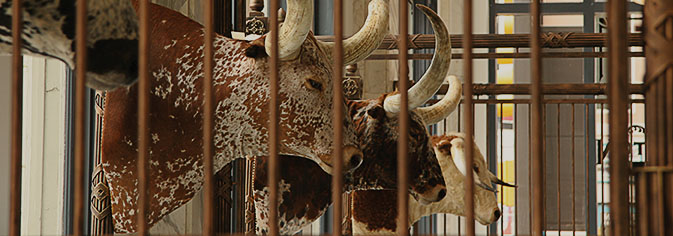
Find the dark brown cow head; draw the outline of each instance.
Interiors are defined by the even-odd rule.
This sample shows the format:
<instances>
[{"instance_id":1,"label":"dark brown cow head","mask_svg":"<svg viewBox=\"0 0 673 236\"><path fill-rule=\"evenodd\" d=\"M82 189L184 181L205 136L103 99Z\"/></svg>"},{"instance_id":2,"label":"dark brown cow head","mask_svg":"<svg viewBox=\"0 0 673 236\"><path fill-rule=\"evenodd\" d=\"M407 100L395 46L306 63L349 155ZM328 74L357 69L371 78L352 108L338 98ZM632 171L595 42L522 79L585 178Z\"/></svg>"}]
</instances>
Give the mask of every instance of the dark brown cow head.
<instances>
[{"instance_id":1,"label":"dark brown cow head","mask_svg":"<svg viewBox=\"0 0 673 236\"><path fill-rule=\"evenodd\" d=\"M456 133L452 132L445 135L432 137L433 146L443 172L443 176L447 185L447 197L438 202L423 204L413 199L409 200L409 223L413 224L424 216L440 213L452 214L464 216L464 206L465 156L464 143L466 136L462 133ZM397 211L397 195L396 191L357 191L353 193L352 218L353 222L353 234L367 235L372 234L392 234L396 233ZM473 149L474 157L474 166L471 171L466 172L474 175L475 185L474 191L475 219L483 225L488 225L498 220L501 215L492 184L497 184L512 187L516 186L504 182L491 173L479 148L475 145Z\"/></svg>"},{"instance_id":2,"label":"dark brown cow head","mask_svg":"<svg viewBox=\"0 0 673 236\"><path fill-rule=\"evenodd\" d=\"M151 86L150 119L150 201L148 221L150 225L188 201L201 188L204 174L202 170L202 146L203 30L202 26L178 13L157 5L150 5L151 40L150 55ZM316 162L326 171L331 171L332 121L332 77L331 44L320 42L309 32L313 11L313 0L288 0L288 15L279 32L280 83L280 154L299 156ZM269 87L268 38L262 37L252 42L233 40L216 35L214 46L215 125L214 135L215 149L215 172L236 158L268 155ZM102 156L111 191L113 215L117 232L135 232L136 187L137 127L137 85L108 92L104 121ZM388 15L384 0L374 0L376 14L370 16L361 31L344 42L345 62L352 63L365 57L379 45L383 38ZM362 156L351 118L345 114L344 125L344 168L349 171L361 163Z\"/></svg>"},{"instance_id":3,"label":"dark brown cow head","mask_svg":"<svg viewBox=\"0 0 673 236\"><path fill-rule=\"evenodd\" d=\"M355 101L349 101L348 110L354 121L364 154L363 164L353 172L346 175L346 190L381 189L395 189L397 185L397 167L398 111L386 111L384 105L391 96L384 95L378 99ZM446 193L444 180L427 131L426 126L444 119L456 108L461 96L461 85L456 77L451 76L449 93L436 104L429 107L416 108L411 111L409 166L409 189L415 198L424 203L439 201ZM282 198L279 210L281 234L292 234L319 217L331 203L331 177L323 173L316 165L292 156L282 156L281 161L281 180L279 184ZM431 67L423 78L410 91L418 91L414 96L425 96L425 98L416 97L409 100L427 100L438 89L430 85L438 87L448 72L450 44L447 30L440 18L427 7L419 7L428 15L435 29L437 41L436 54ZM268 199L266 167L266 158L257 158L258 162L255 178L255 200L257 224L257 233L265 233L268 228ZM429 96L427 91L418 90L419 86L431 91Z\"/></svg>"}]
</instances>

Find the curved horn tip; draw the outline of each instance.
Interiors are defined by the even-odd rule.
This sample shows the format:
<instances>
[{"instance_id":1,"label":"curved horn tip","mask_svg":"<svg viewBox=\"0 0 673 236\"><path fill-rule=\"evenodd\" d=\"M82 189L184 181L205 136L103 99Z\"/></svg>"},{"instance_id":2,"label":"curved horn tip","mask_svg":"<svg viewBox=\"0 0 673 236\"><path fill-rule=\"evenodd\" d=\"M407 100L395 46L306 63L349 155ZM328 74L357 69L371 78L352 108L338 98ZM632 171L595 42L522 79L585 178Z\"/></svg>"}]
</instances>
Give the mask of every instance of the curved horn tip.
<instances>
[{"instance_id":1,"label":"curved horn tip","mask_svg":"<svg viewBox=\"0 0 673 236\"><path fill-rule=\"evenodd\" d=\"M504 186L517 188L519 186L505 182L496 177L495 177L493 181L495 184L502 185Z\"/></svg>"}]
</instances>

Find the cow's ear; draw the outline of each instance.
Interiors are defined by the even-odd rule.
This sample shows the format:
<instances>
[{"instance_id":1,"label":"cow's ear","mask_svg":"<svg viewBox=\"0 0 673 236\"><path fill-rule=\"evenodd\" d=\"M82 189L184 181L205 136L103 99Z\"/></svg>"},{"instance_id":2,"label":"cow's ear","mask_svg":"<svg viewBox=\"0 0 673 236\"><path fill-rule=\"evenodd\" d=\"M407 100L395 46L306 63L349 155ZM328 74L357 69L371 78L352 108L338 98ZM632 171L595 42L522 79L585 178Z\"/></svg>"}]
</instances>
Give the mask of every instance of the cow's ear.
<instances>
[{"instance_id":1,"label":"cow's ear","mask_svg":"<svg viewBox=\"0 0 673 236\"><path fill-rule=\"evenodd\" d=\"M245 49L245 54L247 57L254 58L261 58L266 57L268 56L266 52L264 44L265 42L265 37L261 37L249 43Z\"/></svg>"},{"instance_id":2,"label":"cow's ear","mask_svg":"<svg viewBox=\"0 0 673 236\"><path fill-rule=\"evenodd\" d=\"M450 150L452 145L451 146L451 142L446 140L441 140L437 145L437 149L444 154L449 155L451 154Z\"/></svg>"},{"instance_id":3,"label":"cow's ear","mask_svg":"<svg viewBox=\"0 0 673 236\"><path fill-rule=\"evenodd\" d=\"M383 107L378 105L373 107L372 108L367 110L367 114L374 119L379 120L384 119L386 115L385 113L386 113Z\"/></svg>"}]
</instances>

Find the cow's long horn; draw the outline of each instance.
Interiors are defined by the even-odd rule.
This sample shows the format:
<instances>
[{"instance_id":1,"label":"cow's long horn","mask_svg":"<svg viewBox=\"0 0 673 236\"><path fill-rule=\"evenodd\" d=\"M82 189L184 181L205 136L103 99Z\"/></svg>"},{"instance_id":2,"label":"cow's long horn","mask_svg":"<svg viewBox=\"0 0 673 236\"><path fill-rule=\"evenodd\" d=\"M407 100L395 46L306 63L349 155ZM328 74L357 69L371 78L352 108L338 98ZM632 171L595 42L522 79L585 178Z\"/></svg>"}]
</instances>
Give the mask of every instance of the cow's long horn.
<instances>
[{"instance_id":1,"label":"cow's long horn","mask_svg":"<svg viewBox=\"0 0 673 236\"><path fill-rule=\"evenodd\" d=\"M296 58L300 48L310 31L314 12L314 5L313 0L287 0L287 14L284 22L280 28L279 35L279 49L279 58L282 60L290 60ZM265 48L268 55L271 55L271 37L266 37L265 42Z\"/></svg>"},{"instance_id":2,"label":"cow's long horn","mask_svg":"<svg viewBox=\"0 0 673 236\"><path fill-rule=\"evenodd\" d=\"M379 47L386 35L389 17L389 8L388 0L372 0L369 4L367 18L362 28L355 34L349 38L343 41L344 64L348 65L363 60ZM333 51L334 43L330 42L321 42L322 45L331 56L331 52Z\"/></svg>"},{"instance_id":3,"label":"cow's long horn","mask_svg":"<svg viewBox=\"0 0 673 236\"><path fill-rule=\"evenodd\" d=\"M447 117L456 109L461 98L462 92L462 86L460 80L455 76L452 75L448 77L449 82L449 86L448 90L446 94L440 101L433 105L428 107L420 107L415 109L416 114L417 114L425 121L427 125L435 124L441 121Z\"/></svg>"},{"instance_id":4,"label":"cow's long horn","mask_svg":"<svg viewBox=\"0 0 673 236\"><path fill-rule=\"evenodd\" d=\"M516 185L505 182L504 181L500 179L496 176L494 174L490 173L490 176L491 182L495 183L493 184L501 185L509 187L514 187L514 188L518 187Z\"/></svg>"},{"instance_id":5,"label":"cow's long horn","mask_svg":"<svg viewBox=\"0 0 673 236\"><path fill-rule=\"evenodd\" d=\"M408 90L409 104L409 110L414 109L424 103L435 94L440 87L449 70L451 55L451 45L448 30L443 21L433 10L423 5L417 4L416 6L426 15L431 22L435 33L436 44L435 51L430 67L422 77L421 80ZM384 107L387 112L396 113L400 111L400 95L398 94L386 98L384 102Z\"/></svg>"}]
</instances>

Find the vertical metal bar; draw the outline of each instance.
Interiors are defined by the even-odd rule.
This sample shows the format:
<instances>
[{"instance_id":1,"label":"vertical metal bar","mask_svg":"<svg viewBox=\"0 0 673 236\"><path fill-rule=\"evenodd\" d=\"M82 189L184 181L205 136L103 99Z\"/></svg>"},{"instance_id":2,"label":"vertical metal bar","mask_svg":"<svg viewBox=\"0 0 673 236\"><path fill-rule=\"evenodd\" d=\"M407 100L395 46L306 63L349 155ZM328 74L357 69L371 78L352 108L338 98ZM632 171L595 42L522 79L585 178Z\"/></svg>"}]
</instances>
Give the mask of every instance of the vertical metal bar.
<instances>
[{"instance_id":1,"label":"vertical metal bar","mask_svg":"<svg viewBox=\"0 0 673 236\"><path fill-rule=\"evenodd\" d=\"M650 227L649 218L649 211L651 210L649 207L650 204L647 202L650 198L648 192L649 187L648 176L648 172L640 172L638 175L638 189L637 193L638 195L637 199L639 208L638 209L638 219L639 235L649 235L649 225Z\"/></svg>"},{"instance_id":2,"label":"vertical metal bar","mask_svg":"<svg viewBox=\"0 0 673 236\"><path fill-rule=\"evenodd\" d=\"M465 114L465 132L467 137L465 141L466 159L466 170L472 169L473 163L473 154L474 118L473 95L473 77L472 44L472 38L473 26L472 17L473 13L472 0L464 0L463 17L463 45L464 53L463 58L464 86ZM474 176L467 173L465 183L465 204L466 226L466 236L475 236L474 211Z\"/></svg>"},{"instance_id":3,"label":"vertical metal bar","mask_svg":"<svg viewBox=\"0 0 673 236\"><path fill-rule=\"evenodd\" d=\"M657 92L657 124L656 128L657 136L657 147L659 155L654 157L655 163L658 165L664 165L666 158L667 153L666 148L666 118L666 91L665 84L666 80L662 78L658 80L654 83L654 88Z\"/></svg>"},{"instance_id":4,"label":"vertical metal bar","mask_svg":"<svg viewBox=\"0 0 673 236\"><path fill-rule=\"evenodd\" d=\"M278 39L279 25L278 18L279 0L270 0L269 21L270 31L268 37L271 37L270 72L270 80L269 109L270 113L269 132L269 146L268 183L270 191L269 216L269 234L273 236L279 235L278 206L278 197L279 163L278 157L279 139L279 82L279 74L278 70L279 64L278 50L279 46Z\"/></svg>"},{"instance_id":5,"label":"vertical metal bar","mask_svg":"<svg viewBox=\"0 0 673 236\"><path fill-rule=\"evenodd\" d=\"M666 212L665 214L666 208L665 200L664 176L662 170L658 170L656 173L656 181L653 181L654 185L656 185L654 192L657 194L656 198L658 203L652 205L658 205L658 207L655 207L657 213L658 213L656 218L657 222L656 224L658 227L657 231L659 232L659 235L664 236L666 233L666 227L665 218Z\"/></svg>"},{"instance_id":6,"label":"vertical metal bar","mask_svg":"<svg viewBox=\"0 0 673 236\"><path fill-rule=\"evenodd\" d=\"M74 176L74 190L73 235L84 235L84 198L85 194L84 190L85 150L85 122L86 79L87 57L86 45L87 35L87 0L78 0L76 4L76 57L75 108L75 139Z\"/></svg>"},{"instance_id":7,"label":"vertical metal bar","mask_svg":"<svg viewBox=\"0 0 673 236\"><path fill-rule=\"evenodd\" d=\"M501 103L500 106L500 159L500 179L504 181L504 173L503 154L503 129L504 131L503 124L503 103ZM501 205L504 206L505 204L504 193L504 189L501 185L500 188L500 193ZM500 235L504 235L504 217L501 217L500 220L501 226Z\"/></svg>"},{"instance_id":8,"label":"vertical metal bar","mask_svg":"<svg viewBox=\"0 0 673 236\"><path fill-rule=\"evenodd\" d=\"M11 177L9 220L9 235L16 236L20 235L21 221L21 204L22 150L22 107L23 85L23 60L21 52L22 42L21 36L22 30L22 0L13 0L12 4L12 88L11 133L12 137L11 142L11 156L10 179Z\"/></svg>"},{"instance_id":9,"label":"vertical metal bar","mask_svg":"<svg viewBox=\"0 0 673 236\"><path fill-rule=\"evenodd\" d=\"M585 166L585 195L586 203L585 210L586 208L585 217L585 230L589 233L589 225L596 222L591 222L590 211L590 195L589 190L590 192L589 182L590 178L589 177L589 164L590 166L589 155L590 145L589 138L590 136L588 127L596 125L594 124L589 124L589 104L585 104L585 115L586 119L584 120L585 126Z\"/></svg>"},{"instance_id":10,"label":"vertical metal bar","mask_svg":"<svg viewBox=\"0 0 673 236\"><path fill-rule=\"evenodd\" d=\"M204 72L203 89L204 93L203 130L203 167L204 173L203 212L203 225L202 234L205 236L214 235L214 206L215 184L213 167L214 147L213 140L214 120L214 92L213 83L214 55L213 51L214 35L213 1L208 0L203 1L204 15L204 24L205 28L204 37L204 59L203 66Z\"/></svg>"},{"instance_id":11,"label":"vertical metal bar","mask_svg":"<svg viewBox=\"0 0 673 236\"><path fill-rule=\"evenodd\" d=\"M666 126L666 112L667 108L665 102L665 85L664 87L665 79L663 78L657 80L654 84L653 88L657 91L656 99L657 99L657 110L656 127L657 137L656 139L658 152L659 156L654 156L654 160L657 165L664 165L665 161L665 158L667 154L665 124Z\"/></svg>"},{"instance_id":12,"label":"vertical metal bar","mask_svg":"<svg viewBox=\"0 0 673 236\"><path fill-rule=\"evenodd\" d=\"M608 97L610 109L610 147L610 209L611 213L610 220L613 235L628 235L630 230L629 223L630 214L629 210L628 177L629 179L628 148L628 113L629 95L628 88L629 82L627 46L626 42L627 28L627 0L608 0L608 48L609 84Z\"/></svg>"},{"instance_id":13,"label":"vertical metal bar","mask_svg":"<svg viewBox=\"0 0 673 236\"><path fill-rule=\"evenodd\" d=\"M560 116L560 103L558 103L557 106L557 131L557 153L556 151L557 156L557 160L556 164L557 170L557 220L558 234L561 235L561 164L560 160L561 156L560 154L561 142L560 140L561 138L560 131L561 133L560 125L561 127Z\"/></svg>"},{"instance_id":14,"label":"vertical metal bar","mask_svg":"<svg viewBox=\"0 0 673 236\"><path fill-rule=\"evenodd\" d=\"M401 98L399 125L398 152L397 161L398 174L397 179L398 179L397 200L398 211L397 232L402 235L407 235L409 230L408 213L408 174L407 170L408 146L409 139L408 135L409 131L408 96L407 90L408 86L408 9L407 1L399 0L399 36L399 61L399 91Z\"/></svg>"},{"instance_id":15,"label":"vertical metal bar","mask_svg":"<svg viewBox=\"0 0 673 236\"><path fill-rule=\"evenodd\" d=\"M533 166L532 155L532 145L530 145L532 142L532 114L531 109L532 107L530 103L526 105L528 105L528 144L529 142L528 149L529 154L528 169L528 184L529 190L528 194L529 200L529 212L528 216L529 224L529 232L532 236L533 228L533 195L532 170Z\"/></svg>"},{"instance_id":16,"label":"vertical metal bar","mask_svg":"<svg viewBox=\"0 0 673 236\"><path fill-rule=\"evenodd\" d=\"M543 152L543 139L544 139L542 123L542 100L543 96L542 92L541 69L542 71L540 40L540 0L532 0L530 5L531 23L531 37L530 41L531 55L531 77L532 81L531 86L531 98L532 102L531 106L532 120L532 151L531 155L533 164L532 168L533 182L533 235L543 235L545 217L544 206L544 187L542 181L544 177Z\"/></svg>"},{"instance_id":17,"label":"vertical metal bar","mask_svg":"<svg viewBox=\"0 0 673 236\"><path fill-rule=\"evenodd\" d=\"M518 142L518 107L516 103L515 102L513 106L514 111L513 116L513 121L514 149L514 185L518 187L517 182L518 171L517 164L518 166L517 158L518 154L517 150ZM518 188L514 188L514 204L516 210L519 206L518 205ZM515 230L514 235L518 235L518 215L519 215L516 211L514 215L515 218L514 225Z\"/></svg>"},{"instance_id":18,"label":"vertical metal bar","mask_svg":"<svg viewBox=\"0 0 673 236\"><path fill-rule=\"evenodd\" d=\"M604 219L605 213L605 194L604 189L605 191L604 184L605 184L604 175L605 166L604 159L604 148L603 150L604 142L604 125L605 103L600 103L601 107L600 111L601 111L600 118L601 116L600 130L600 134L599 149L598 154L599 163L601 163L601 169L600 173L601 173L600 179L601 185L600 183L601 189L600 187L601 195L601 226L602 224L601 230L601 234L605 236L605 223Z\"/></svg>"},{"instance_id":19,"label":"vertical metal bar","mask_svg":"<svg viewBox=\"0 0 673 236\"><path fill-rule=\"evenodd\" d=\"M333 117L333 148L332 158L333 162L332 185L333 235L342 235L342 230L343 206L342 201L343 179L343 163L342 159L343 131L343 123L344 117L342 76L343 66L343 4L342 0L334 0L333 12L334 32L334 44L333 57L334 69L332 82L333 86L333 99L332 103Z\"/></svg>"},{"instance_id":20,"label":"vertical metal bar","mask_svg":"<svg viewBox=\"0 0 673 236\"><path fill-rule=\"evenodd\" d=\"M611 213L610 220L613 235L625 235L629 234L629 221L630 215L629 210L628 179L629 175L628 156L627 152L628 148L628 138L627 129L628 125L627 114L629 101L628 85L629 83L627 46L626 42L627 28L627 0L609 0L608 3L608 63L609 68L608 81L609 84L608 97L610 109L610 170L610 209Z\"/></svg>"},{"instance_id":21,"label":"vertical metal bar","mask_svg":"<svg viewBox=\"0 0 673 236\"><path fill-rule=\"evenodd\" d=\"M575 105L573 102L571 105L571 161L572 181L571 185L572 191L571 189L572 198L571 196L572 214L571 218L572 222L572 232L573 236L575 236L576 230L576 222L575 218L576 214L576 209L575 193L576 195L575 182L576 178L575 173L575 157L576 159L575 152Z\"/></svg>"},{"instance_id":22,"label":"vertical metal bar","mask_svg":"<svg viewBox=\"0 0 673 236\"><path fill-rule=\"evenodd\" d=\"M139 59L138 101L138 149L139 155L137 164L138 172L138 221L137 233L140 235L147 235L149 231L146 218L149 203L148 182L149 172L148 168L149 156L149 115L150 109L149 94L150 90L149 65L149 51L150 47L149 42L149 0L140 0L139 3Z\"/></svg>"}]
</instances>

